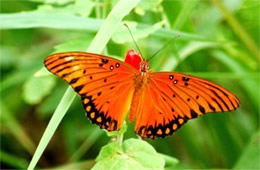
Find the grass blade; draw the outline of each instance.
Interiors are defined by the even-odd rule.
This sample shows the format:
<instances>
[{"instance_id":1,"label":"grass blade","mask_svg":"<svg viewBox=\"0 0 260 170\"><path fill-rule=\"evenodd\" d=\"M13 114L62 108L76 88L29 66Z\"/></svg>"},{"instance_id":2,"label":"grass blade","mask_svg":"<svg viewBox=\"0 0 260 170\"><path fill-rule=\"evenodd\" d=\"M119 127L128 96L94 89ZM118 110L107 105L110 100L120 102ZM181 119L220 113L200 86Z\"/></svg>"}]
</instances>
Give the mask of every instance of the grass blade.
<instances>
[{"instance_id":1,"label":"grass blade","mask_svg":"<svg viewBox=\"0 0 260 170\"><path fill-rule=\"evenodd\" d=\"M28 169L34 169L43 152L47 146L49 142L57 128L59 124L63 118L69 107L74 99L76 95L72 89L72 88L69 87L65 93L59 104L52 117L43 135L30 163Z\"/></svg>"},{"instance_id":2,"label":"grass blade","mask_svg":"<svg viewBox=\"0 0 260 170\"><path fill-rule=\"evenodd\" d=\"M190 1L185 1L185 3L183 3L184 6L181 11L174 23L173 28L178 30L182 28L183 25L186 21L189 16L193 10L192 9L197 5L199 1L197 0L188 0Z\"/></svg>"},{"instance_id":3,"label":"grass blade","mask_svg":"<svg viewBox=\"0 0 260 170\"><path fill-rule=\"evenodd\" d=\"M221 1L217 0L213 0L212 2L218 7L223 14L226 19L234 31L247 47L250 52L259 60L259 50L258 48L252 40L247 33L239 23L239 22L226 8Z\"/></svg>"},{"instance_id":4,"label":"grass blade","mask_svg":"<svg viewBox=\"0 0 260 170\"><path fill-rule=\"evenodd\" d=\"M93 32L97 32L100 27L105 20L100 19L88 18L83 18L83 17L66 14L59 14L55 13L55 14L42 13L30 12L25 13L2 14L0 14L1 25L0 29L15 29L36 28L43 27L47 28L60 29L66 29L81 30ZM173 37L180 34L180 40L191 41L189 40L208 41L217 41L215 40L210 40L207 38L199 35L188 33L183 32L179 31L162 28L157 31L151 34L158 37L165 38L169 38L169 36ZM150 28L153 26L146 24L141 24L143 23L137 25L141 28L143 29Z\"/></svg>"},{"instance_id":5,"label":"grass blade","mask_svg":"<svg viewBox=\"0 0 260 170\"><path fill-rule=\"evenodd\" d=\"M13 115L10 111L6 106L4 102L3 104L1 100L0 102L0 106L1 110L0 119L2 124L3 122L2 126L6 126L14 136L20 143L29 154L32 155L36 147L34 143L31 139L27 134L26 132Z\"/></svg>"}]
</instances>

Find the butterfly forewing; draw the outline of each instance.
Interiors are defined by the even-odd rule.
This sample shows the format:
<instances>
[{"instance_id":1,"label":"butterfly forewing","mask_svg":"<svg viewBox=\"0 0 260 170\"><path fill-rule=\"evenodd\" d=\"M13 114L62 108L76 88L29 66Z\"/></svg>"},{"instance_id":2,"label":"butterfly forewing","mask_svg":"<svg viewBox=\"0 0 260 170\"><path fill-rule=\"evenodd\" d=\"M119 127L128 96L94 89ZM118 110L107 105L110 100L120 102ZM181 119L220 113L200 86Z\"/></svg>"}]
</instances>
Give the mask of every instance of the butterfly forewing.
<instances>
[{"instance_id":1,"label":"butterfly forewing","mask_svg":"<svg viewBox=\"0 0 260 170\"><path fill-rule=\"evenodd\" d=\"M127 64L112 58L100 55L81 52L69 52L67 53L61 53L52 55L47 57L44 63L47 69L53 73L67 81L80 96L81 96L83 105L89 118L93 123L98 124L102 128L109 130L119 130L125 118L132 96L134 89L134 77L137 72L137 70Z\"/></svg>"},{"instance_id":2,"label":"butterfly forewing","mask_svg":"<svg viewBox=\"0 0 260 170\"><path fill-rule=\"evenodd\" d=\"M144 138L149 138L164 137L173 133L189 120L207 113L231 111L239 107L239 101L237 97L221 86L206 80L192 76L178 73L164 72L159 72L153 73L149 71L139 71L129 64L116 59L96 54L80 52L66 52L52 55L46 58L45 63L46 68L69 83L77 93L81 96L83 105L90 120L101 127L110 131L120 129L125 117L131 102L129 121L136 120L135 129L136 133Z\"/></svg>"},{"instance_id":3,"label":"butterfly forewing","mask_svg":"<svg viewBox=\"0 0 260 170\"><path fill-rule=\"evenodd\" d=\"M188 120L197 117L206 113L231 111L239 107L239 99L227 90L220 86L212 82L196 77L178 73L156 72L158 73L152 73L148 75L148 82L147 87L141 95L139 99L144 98L136 117L136 123L135 127L136 133L145 138L164 137L171 134L183 125Z\"/></svg>"}]
</instances>

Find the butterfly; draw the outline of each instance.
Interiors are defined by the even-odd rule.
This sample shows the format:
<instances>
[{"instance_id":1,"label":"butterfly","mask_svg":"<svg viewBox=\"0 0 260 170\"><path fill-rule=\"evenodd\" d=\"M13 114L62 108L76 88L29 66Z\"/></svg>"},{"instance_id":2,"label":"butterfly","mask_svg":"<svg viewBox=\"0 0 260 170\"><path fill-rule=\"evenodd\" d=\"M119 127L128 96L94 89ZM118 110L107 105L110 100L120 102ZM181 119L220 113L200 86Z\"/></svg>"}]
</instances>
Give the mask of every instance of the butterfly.
<instances>
[{"instance_id":1,"label":"butterfly","mask_svg":"<svg viewBox=\"0 0 260 170\"><path fill-rule=\"evenodd\" d=\"M110 131L119 131L129 110L129 122L135 121L135 132L143 138L149 138L164 137L172 134L189 120L207 113L216 112L224 112L231 111L239 107L239 99L233 94L221 86L209 81L194 76L173 72L152 72L149 68L148 60L142 59L141 55L133 50L129 50L126 55L125 62L116 59L98 54L83 52L67 52L54 54L47 57L44 62L47 69L54 74L63 79L72 86L76 93L80 95L87 117L101 128Z\"/></svg>"}]
</instances>

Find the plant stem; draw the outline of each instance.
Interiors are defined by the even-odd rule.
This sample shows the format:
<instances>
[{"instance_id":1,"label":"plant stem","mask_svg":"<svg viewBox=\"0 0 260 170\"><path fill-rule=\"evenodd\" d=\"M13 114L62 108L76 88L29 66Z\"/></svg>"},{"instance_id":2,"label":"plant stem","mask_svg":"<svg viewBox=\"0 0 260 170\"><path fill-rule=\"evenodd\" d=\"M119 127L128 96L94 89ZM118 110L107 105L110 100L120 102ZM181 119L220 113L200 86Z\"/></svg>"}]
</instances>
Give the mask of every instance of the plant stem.
<instances>
[{"instance_id":1,"label":"plant stem","mask_svg":"<svg viewBox=\"0 0 260 170\"><path fill-rule=\"evenodd\" d=\"M258 59L259 59L259 50L252 40L243 28L239 23L235 17L229 12L223 4L221 0L212 0L212 1L220 10L230 25L233 29L235 33L239 36L242 41L247 47L252 54Z\"/></svg>"},{"instance_id":2,"label":"plant stem","mask_svg":"<svg viewBox=\"0 0 260 170\"><path fill-rule=\"evenodd\" d=\"M117 136L117 141L121 147L123 140L123 136L125 135L122 134Z\"/></svg>"}]
</instances>

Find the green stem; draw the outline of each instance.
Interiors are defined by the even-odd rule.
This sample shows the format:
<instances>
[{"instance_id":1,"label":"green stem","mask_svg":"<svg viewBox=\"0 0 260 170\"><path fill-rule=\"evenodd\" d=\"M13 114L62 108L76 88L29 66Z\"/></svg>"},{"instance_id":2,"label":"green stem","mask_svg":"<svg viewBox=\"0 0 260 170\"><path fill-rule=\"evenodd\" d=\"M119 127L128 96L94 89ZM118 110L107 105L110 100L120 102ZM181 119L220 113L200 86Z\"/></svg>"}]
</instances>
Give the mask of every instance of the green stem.
<instances>
[{"instance_id":1,"label":"green stem","mask_svg":"<svg viewBox=\"0 0 260 170\"><path fill-rule=\"evenodd\" d=\"M34 169L44 150L52 137L58 126L61 121L65 115L69 107L73 101L76 95L75 92L73 92L72 88L69 87L65 93L59 104L54 113L43 135L38 146L29 165L28 170L30 170Z\"/></svg>"},{"instance_id":2,"label":"green stem","mask_svg":"<svg viewBox=\"0 0 260 170\"><path fill-rule=\"evenodd\" d=\"M33 155L33 153L36 147L34 143L23 128L15 118L8 108L5 107L6 105L0 101L1 114L0 115L1 119L1 123L3 120L4 124L2 125L6 125L6 126L14 136L17 140L24 148L30 155Z\"/></svg>"},{"instance_id":3,"label":"green stem","mask_svg":"<svg viewBox=\"0 0 260 170\"><path fill-rule=\"evenodd\" d=\"M193 10L192 9L197 5L199 1L197 0L189 0L187 1L183 4L184 6L178 16L174 23L173 28L173 29L180 30L185 22L186 22L187 19L190 15Z\"/></svg>"},{"instance_id":4,"label":"green stem","mask_svg":"<svg viewBox=\"0 0 260 170\"><path fill-rule=\"evenodd\" d=\"M103 130L102 132L99 128L96 128L90 135L86 140L85 138L85 141L74 154L70 157L69 162L74 162L80 159L88 150L97 140L102 134Z\"/></svg>"},{"instance_id":5,"label":"green stem","mask_svg":"<svg viewBox=\"0 0 260 170\"><path fill-rule=\"evenodd\" d=\"M122 145L123 139L124 134L119 135L117 137L117 141L120 146Z\"/></svg>"},{"instance_id":6,"label":"green stem","mask_svg":"<svg viewBox=\"0 0 260 170\"><path fill-rule=\"evenodd\" d=\"M3 151L2 149L0 152L0 159L1 163L5 163L6 164L11 165L11 167L19 169L24 169L28 166L28 162L23 158L17 157L16 155L12 155L8 153Z\"/></svg>"},{"instance_id":7,"label":"green stem","mask_svg":"<svg viewBox=\"0 0 260 170\"><path fill-rule=\"evenodd\" d=\"M257 47L249 36L243 28L239 23L235 17L231 14L223 4L221 0L212 0L212 1L220 10L232 28L233 30L240 38L247 47L252 54L258 59L259 59L259 51L258 47Z\"/></svg>"},{"instance_id":8,"label":"green stem","mask_svg":"<svg viewBox=\"0 0 260 170\"><path fill-rule=\"evenodd\" d=\"M101 1L100 3L99 0L96 0L95 3L96 3L95 8L96 18L100 19L101 18L101 14L100 5Z\"/></svg>"}]
</instances>

